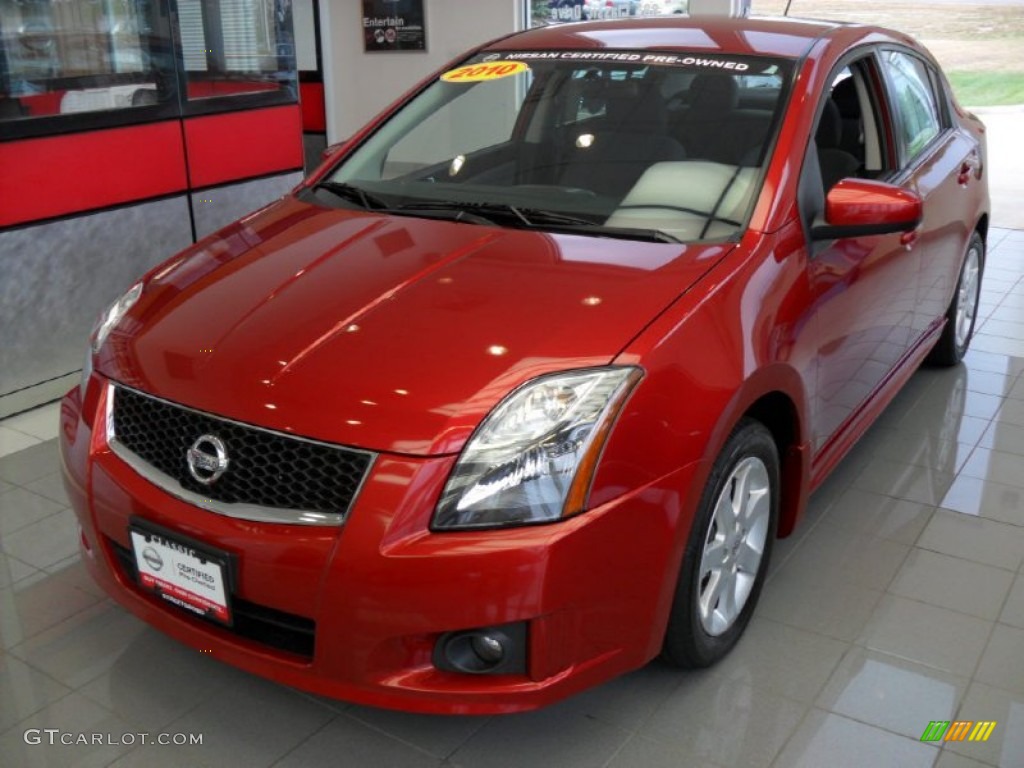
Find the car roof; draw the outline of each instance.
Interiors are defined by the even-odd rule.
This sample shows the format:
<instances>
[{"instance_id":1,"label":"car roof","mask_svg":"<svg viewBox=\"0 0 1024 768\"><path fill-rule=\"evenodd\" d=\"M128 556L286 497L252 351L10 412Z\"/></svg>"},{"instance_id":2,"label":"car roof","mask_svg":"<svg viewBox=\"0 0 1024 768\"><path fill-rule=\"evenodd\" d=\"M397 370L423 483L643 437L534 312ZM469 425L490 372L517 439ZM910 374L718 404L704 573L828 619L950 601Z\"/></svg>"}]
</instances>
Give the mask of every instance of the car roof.
<instances>
[{"instance_id":1,"label":"car roof","mask_svg":"<svg viewBox=\"0 0 1024 768\"><path fill-rule=\"evenodd\" d=\"M487 47L492 50L579 49L605 48L623 50L678 50L741 54L766 55L794 58L804 57L818 38L836 36L841 30L857 27L862 33L885 32L876 28L838 22L776 17L749 17L743 18L670 16L666 17L636 17L605 21L591 21L553 25L530 30L506 37Z\"/></svg>"}]
</instances>

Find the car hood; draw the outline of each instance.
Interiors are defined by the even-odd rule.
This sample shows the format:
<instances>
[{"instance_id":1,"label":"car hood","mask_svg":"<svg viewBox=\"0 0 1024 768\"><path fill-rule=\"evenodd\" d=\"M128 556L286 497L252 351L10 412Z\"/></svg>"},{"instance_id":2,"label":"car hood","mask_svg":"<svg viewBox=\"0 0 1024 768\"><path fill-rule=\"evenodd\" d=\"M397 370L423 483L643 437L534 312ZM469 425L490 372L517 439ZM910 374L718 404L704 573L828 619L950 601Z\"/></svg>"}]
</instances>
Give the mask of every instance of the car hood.
<instances>
[{"instance_id":1,"label":"car hood","mask_svg":"<svg viewBox=\"0 0 1024 768\"><path fill-rule=\"evenodd\" d=\"M638 332L726 254L733 245L682 245L546 233L320 207L290 197L206 239L149 275L143 296L111 336L96 362L100 373L159 397L233 419L321 440L404 454L433 455L457 452L485 415L511 390L541 373L609 363Z\"/></svg>"}]
</instances>

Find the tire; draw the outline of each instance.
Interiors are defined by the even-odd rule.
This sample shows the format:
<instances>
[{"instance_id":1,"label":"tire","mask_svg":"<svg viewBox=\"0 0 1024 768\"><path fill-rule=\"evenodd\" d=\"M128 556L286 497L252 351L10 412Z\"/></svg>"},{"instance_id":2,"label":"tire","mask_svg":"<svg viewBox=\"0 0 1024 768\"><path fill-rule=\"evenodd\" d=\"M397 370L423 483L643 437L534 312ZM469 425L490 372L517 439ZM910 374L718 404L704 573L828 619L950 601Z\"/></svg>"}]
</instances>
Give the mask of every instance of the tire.
<instances>
[{"instance_id":1,"label":"tire","mask_svg":"<svg viewBox=\"0 0 1024 768\"><path fill-rule=\"evenodd\" d=\"M974 231L969 242L953 297L945 315L946 323L940 338L925 360L928 364L939 366L953 366L960 362L968 350L975 326L985 257L985 245L979 234Z\"/></svg>"},{"instance_id":2,"label":"tire","mask_svg":"<svg viewBox=\"0 0 1024 768\"><path fill-rule=\"evenodd\" d=\"M753 612L765 579L777 525L780 481L778 451L771 434L760 422L744 418L733 431L715 462L700 501L685 551L661 656L675 666L694 668L710 666L726 655L742 635Z\"/></svg>"}]
</instances>

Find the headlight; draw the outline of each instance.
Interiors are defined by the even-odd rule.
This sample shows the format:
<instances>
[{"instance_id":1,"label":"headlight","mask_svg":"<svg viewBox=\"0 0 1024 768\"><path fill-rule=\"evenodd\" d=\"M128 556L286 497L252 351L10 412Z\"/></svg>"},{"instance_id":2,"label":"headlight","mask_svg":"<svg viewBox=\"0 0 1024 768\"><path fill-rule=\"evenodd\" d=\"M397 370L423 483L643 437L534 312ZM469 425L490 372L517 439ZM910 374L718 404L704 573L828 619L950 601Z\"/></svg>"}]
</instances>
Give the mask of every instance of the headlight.
<instances>
[{"instance_id":1,"label":"headlight","mask_svg":"<svg viewBox=\"0 0 1024 768\"><path fill-rule=\"evenodd\" d=\"M105 310L101 315L93 329L90 339L91 348L94 353L98 351L110 333L125 315L138 300L143 290L142 282L135 284L122 296Z\"/></svg>"},{"instance_id":2,"label":"headlight","mask_svg":"<svg viewBox=\"0 0 1024 768\"><path fill-rule=\"evenodd\" d=\"M549 522L583 511L594 469L612 424L626 398L643 375L639 369L623 367L575 371L542 377L514 391L485 419L464 448L441 497L433 522L433 529L466 529Z\"/></svg>"},{"instance_id":3,"label":"headlight","mask_svg":"<svg viewBox=\"0 0 1024 768\"><path fill-rule=\"evenodd\" d=\"M123 295L101 313L90 334L90 339L83 365L79 388L80 393L83 403L85 398L86 390L93 367L93 355L98 351L114 328L137 301L143 290L142 282L135 284Z\"/></svg>"},{"instance_id":4,"label":"headlight","mask_svg":"<svg viewBox=\"0 0 1024 768\"><path fill-rule=\"evenodd\" d=\"M79 387L80 398L82 403L84 403L88 384L93 368L93 351L91 346L87 348L83 364Z\"/></svg>"}]
</instances>

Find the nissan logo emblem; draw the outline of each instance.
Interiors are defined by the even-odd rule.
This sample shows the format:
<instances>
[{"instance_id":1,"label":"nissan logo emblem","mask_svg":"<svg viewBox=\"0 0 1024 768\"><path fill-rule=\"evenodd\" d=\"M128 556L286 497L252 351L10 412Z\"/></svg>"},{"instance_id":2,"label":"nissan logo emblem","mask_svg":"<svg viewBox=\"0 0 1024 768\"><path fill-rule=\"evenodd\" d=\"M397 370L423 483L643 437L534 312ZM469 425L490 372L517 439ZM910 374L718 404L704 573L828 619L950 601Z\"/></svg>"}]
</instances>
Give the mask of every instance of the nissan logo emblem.
<instances>
[{"instance_id":1,"label":"nissan logo emblem","mask_svg":"<svg viewBox=\"0 0 1024 768\"><path fill-rule=\"evenodd\" d=\"M220 438L212 435L203 435L194 442L187 452L187 462L189 471L193 478L204 485L210 485L223 475L229 467L229 461L226 446Z\"/></svg>"},{"instance_id":2,"label":"nissan logo emblem","mask_svg":"<svg viewBox=\"0 0 1024 768\"><path fill-rule=\"evenodd\" d=\"M142 557L146 564L154 571L160 571L163 566L163 561L159 553L152 547L146 547L142 553Z\"/></svg>"}]
</instances>

